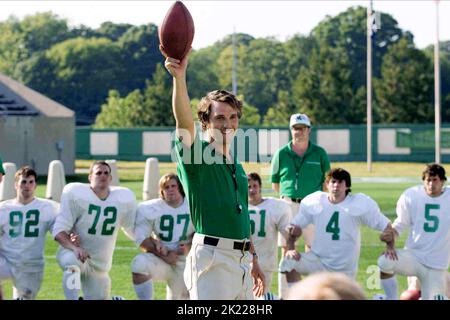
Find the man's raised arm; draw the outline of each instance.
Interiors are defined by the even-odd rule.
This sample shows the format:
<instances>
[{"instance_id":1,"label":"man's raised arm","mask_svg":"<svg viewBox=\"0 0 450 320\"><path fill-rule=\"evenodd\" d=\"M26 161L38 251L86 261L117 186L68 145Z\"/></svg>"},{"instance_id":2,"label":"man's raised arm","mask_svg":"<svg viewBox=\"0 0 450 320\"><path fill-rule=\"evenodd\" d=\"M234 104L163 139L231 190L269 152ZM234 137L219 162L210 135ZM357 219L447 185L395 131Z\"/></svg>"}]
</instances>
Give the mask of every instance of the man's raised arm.
<instances>
[{"instance_id":1,"label":"man's raised arm","mask_svg":"<svg viewBox=\"0 0 450 320\"><path fill-rule=\"evenodd\" d=\"M195 127L190 104L190 100L188 94L186 79L186 73L188 62L189 52L181 61L176 59L168 57L160 47L162 54L166 57L165 64L166 68L173 78L173 85L172 104L173 112L176 122L177 135L183 143L188 146L191 146L194 140L195 131Z\"/></svg>"}]
</instances>

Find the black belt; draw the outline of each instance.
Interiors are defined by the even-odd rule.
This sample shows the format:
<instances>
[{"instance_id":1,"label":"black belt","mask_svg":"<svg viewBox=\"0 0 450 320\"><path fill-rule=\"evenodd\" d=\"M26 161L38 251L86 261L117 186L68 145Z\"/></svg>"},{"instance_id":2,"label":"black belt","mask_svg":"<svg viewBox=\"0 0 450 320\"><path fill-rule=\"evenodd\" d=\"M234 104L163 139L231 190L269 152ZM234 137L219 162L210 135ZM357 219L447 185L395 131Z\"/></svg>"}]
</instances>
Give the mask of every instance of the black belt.
<instances>
[{"instance_id":1,"label":"black belt","mask_svg":"<svg viewBox=\"0 0 450 320\"><path fill-rule=\"evenodd\" d=\"M297 203L301 203L302 199L303 198L291 198L286 196L282 196L284 197L282 198L289 199L293 202Z\"/></svg>"},{"instance_id":2,"label":"black belt","mask_svg":"<svg viewBox=\"0 0 450 320\"><path fill-rule=\"evenodd\" d=\"M242 251L249 251L250 249L250 243L249 241L243 242L234 241L233 245L233 249L239 250ZM213 246L217 246L219 242L219 240L221 239L212 237L206 236L203 239L203 243L209 245Z\"/></svg>"}]
</instances>

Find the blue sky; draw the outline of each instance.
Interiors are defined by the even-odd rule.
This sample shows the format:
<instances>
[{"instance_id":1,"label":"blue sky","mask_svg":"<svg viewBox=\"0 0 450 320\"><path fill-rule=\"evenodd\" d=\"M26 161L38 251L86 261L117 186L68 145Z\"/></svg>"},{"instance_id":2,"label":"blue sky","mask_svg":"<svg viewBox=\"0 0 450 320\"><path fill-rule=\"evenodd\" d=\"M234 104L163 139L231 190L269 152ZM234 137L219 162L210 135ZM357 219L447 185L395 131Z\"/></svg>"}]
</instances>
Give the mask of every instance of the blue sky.
<instances>
[{"instance_id":1,"label":"blue sky","mask_svg":"<svg viewBox=\"0 0 450 320\"><path fill-rule=\"evenodd\" d=\"M283 41L297 33L308 34L312 28L328 15L335 15L351 6L367 6L369 1L324 0L308 1L188 1L183 1L192 14L195 23L196 31L193 46L195 50L209 45L234 31L247 33L255 37L273 36ZM136 25L150 23L160 24L173 1L45 1L41 0L27 1L2 1L0 3L0 20L4 20L11 15L21 18L26 15L47 11L51 11L68 20L70 25L74 26L83 24L93 27L97 27L104 21L131 23ZM411 31L415 36L416 45L421 48L434 43L436 35L436 13L434 0L411 1L407 0L374 0L373 5L375 10L392 14L402 28ZM450 40L450 0L440 0L440 40Z\"/></svg>"}]
</instances>

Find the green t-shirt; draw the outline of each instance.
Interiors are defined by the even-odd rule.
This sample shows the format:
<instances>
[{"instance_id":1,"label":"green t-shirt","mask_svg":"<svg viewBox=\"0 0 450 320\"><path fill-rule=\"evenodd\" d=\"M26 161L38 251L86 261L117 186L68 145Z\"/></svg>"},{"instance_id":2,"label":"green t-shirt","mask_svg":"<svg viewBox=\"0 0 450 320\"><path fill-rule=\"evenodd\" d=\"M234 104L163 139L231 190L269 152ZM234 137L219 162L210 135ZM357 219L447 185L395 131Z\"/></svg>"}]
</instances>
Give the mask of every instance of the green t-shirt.
<instances>
[{"instance_id":1,"label":"green t-shirt","mask_svg":"<svg viewBox=\"0 0 450 320\"><path fill-rule=\"evenodd\" d=\"M271 183L280 183L280 195L292 198L302 198L316 191L322 190L322 186L325 179L325 175L330 169L330 164L328 156L324 149L310 142L308 148L303 157L298 156L292 149L292 140L276 152L272 160L271 167Z\"/></svg>"},{"instance_id":2,"label":"green t-shirt","mask_svg":"<svg viewBox=\"0 0 450 320\"><path fill-rule=\"evenodd\" d=\"M249 239L250 233L250 220L248 210L248 181L242 165L234 158L234 164L227 164L224 155L215 152L208 142L199 139L197 135L192 146L188 147L177 139L176 143L177 165L178 174L189 202L191 218L196 232L202 234L219 237L238 239Z\"/></svg>"},{"instance_id":3,"label":"green t-shirt","mask_svg":"<svg viewBox=\"0 0 450 320\"><path fill-rule=\"evenodd\" d=\"M4 175L5 175L5 172L3 166L2 160L0 157L0 173Z\"/></svg>"}]
</instances>

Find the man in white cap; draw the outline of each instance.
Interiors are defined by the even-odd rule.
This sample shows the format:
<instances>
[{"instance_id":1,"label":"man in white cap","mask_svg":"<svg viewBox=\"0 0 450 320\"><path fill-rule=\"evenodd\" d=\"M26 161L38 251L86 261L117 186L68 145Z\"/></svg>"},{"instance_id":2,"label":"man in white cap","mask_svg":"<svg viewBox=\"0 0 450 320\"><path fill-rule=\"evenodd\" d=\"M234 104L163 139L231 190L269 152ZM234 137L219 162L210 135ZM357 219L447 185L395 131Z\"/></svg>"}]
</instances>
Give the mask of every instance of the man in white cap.
<instances>
[{"instance_id":1,"label":"man in white cap","mask_svg":"<svg viewBox=\"0 0 450 320\"><path fill-rule=\"evenodd\" d=\"M294 218L298 211L301 200L308 195L314 192L324 190L325 175L330 169L330 164L328 156L324 149L310 141L311 125L309 117L305 114L298 113L291 116L290 121L290 127L292 139L288 144L280 148L275 154L272 160L271 166L271 173L272 189L279 193L281 198L288 202L291 206L292 213L291 220ZM311 225L303 231L303 235L306 247L304 249L309 250L313 240L314 230ZM284 275L279 274L279 295L283 297L286 293L286 280ZM282 255L284 256L286 249L285 244L279 236L279 245L282 246Z\"/></svg>"}]
</instances>

